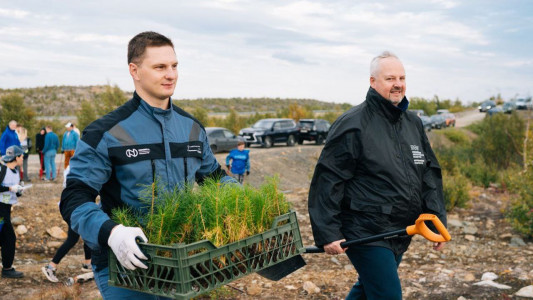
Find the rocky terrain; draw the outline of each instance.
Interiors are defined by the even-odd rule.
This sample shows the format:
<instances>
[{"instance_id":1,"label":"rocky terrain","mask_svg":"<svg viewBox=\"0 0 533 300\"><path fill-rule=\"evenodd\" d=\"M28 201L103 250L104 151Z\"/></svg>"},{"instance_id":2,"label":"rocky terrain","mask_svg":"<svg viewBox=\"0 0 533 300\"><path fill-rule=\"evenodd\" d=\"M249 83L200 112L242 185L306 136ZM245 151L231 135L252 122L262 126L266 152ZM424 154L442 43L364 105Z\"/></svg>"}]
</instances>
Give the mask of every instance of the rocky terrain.
<instances>
[{"instance_id":1,"label":"rocky terrain","mask_svg":"<svg viewBox=\"0 0 533 300\"><path fill-rule=\"evenodd\" d=\"M449 215L449 228L452 238L443 251L437 252L431 249L431 243L420 237L415 237L399 268L403 289L404 299L529 299L517 295L520 289L533 285L533 242L526 240L515 234L503 217L502 212L510 197L507 193L496 188L483 189L475 188L470 191L471 201L468 208L452 210ZM14 207L12 215L27 231L19 227L15 267L26 274L23 279L0 279L0 298L11 299L101 299L94 281L67 287L60 283L49 283L42 274L40 268L50 260L62 240L51 236L48 231L56 225L66 232L67 226L61 219L57 206L62 187L60 182L41 182L35 178L38 168L37 157L30 156L30 167L33 186L20 200L20 205ZM357 278L356 272L345 255L331 256L324 254L305 254L306 266L278 282L270 281L254 274L235 281L210 296L217 299L343 299ZM322 147L308 144L294 147L274 147L270 149L251 148L252 166L251 175L245 179L252 185L259 185L267 175L278 173L281 179L281 188L297 212L301 234L306 245L314 245L307 210L307 197L309 184L315 164ZM82 244L78 243L59 265L58 276L61 280L81 273L80 269L83 256ZM223 166L226 153L216 155Z\"/></svg>"}]
</instances>

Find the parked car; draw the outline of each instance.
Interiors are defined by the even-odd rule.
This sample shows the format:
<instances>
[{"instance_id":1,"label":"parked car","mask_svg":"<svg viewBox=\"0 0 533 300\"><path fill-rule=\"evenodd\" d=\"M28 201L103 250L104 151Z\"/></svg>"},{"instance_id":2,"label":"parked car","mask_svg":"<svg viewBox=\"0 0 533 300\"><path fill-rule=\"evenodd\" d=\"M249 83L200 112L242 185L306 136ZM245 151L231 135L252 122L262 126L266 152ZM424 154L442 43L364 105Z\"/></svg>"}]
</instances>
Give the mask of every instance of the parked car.
<instances>
[{"instance_id":1,"label":"parked car","mask_svg":"<svg viewBox=\"0 0 533 300\"><path fill-rule=\"evenodd\" d=\"M431 131L432 127L432 125L431 118L427 116L423 115L425 116L420 116L420 118L422 121L423 126L425 131Z\"/></svg>"},{"instance_id":2,"label":"parked car","mask_svg":"<svg viewBox=\"0 0 533 300\"><path fill-rule=\"evenodd\" d=\"M302 145L305 140L310 141L315 141L316 144L324 144L331 125L328 121L321 119L301 119L298 124L300 129L298 143Z\"/></svg>"},{"instance_id":3,"label":"parked car","mask_svg":"<svg viewBox=\"0 0 533 300\"><path fill-rule=\"evenodd\" d=\"M209 144L212 151L214 153L225 151L229 151L237 147L237 143L240 138L228 129L220 127L207 127L205 128L207 135Z\"/></svg>"},{"instance_id":4,"label":"parked car","mask_svg":"<svg viewBox=\"0 0 533 300\"><path fill-rule=\"evenodd\" d=\"M522 98L517 100L516 101L516 108L520 110L531 109L533 108L533 104L531 100L531 98L525 98L527 99Z\"/></svg>"},{"instance_id":5,"label":"parked car","mask_svg":"<svg viewBox=\"0 0 533 300\"><path fill-rule=\"evenodd\" d=\"M270 119L262 119L258 121L251 127L242 129L239 134L244 140L247 147L252 144L258 144L265 148L269 148L276 143L285 143L289 146L294 146L299 138L299 128L294 120L290 119L276 119L272 118Z\"/></svg>"},{"instance_id":6,"label":"parked car","mask_svg":"<svg viewBox=\"0 0 533 300\"><path fill-rule=\"evenodd\" d=\"M490 117L491 116L494 114L502 113L504 112L502 107L498 106L497 106L495 107L494 107L488 110L487 113Z\"/></svg>"},{"instance_id":7,"label":"parked car","mask_svg":"<svg viewBox=\"0 0 533 300\"><path fill-rule=\"evenodd\" d=\"M439 109L435 112L438 114L446 114L450 113L448 109Z\"/></svg>"},{"instance_id":8,"label":"parked car","mask_svg":"<svg viewBox=\"0 0 533 300\"><path fill-rule=\"evenodd\" d=\"M486 112L490 109L496 106L496 105L495 101L489 100L487 100L483 102L478 108L480 112Z\"/></svg>"},{"instance_id":9,"label":"parked car","mask_svg":"<svg viewBox=\"0 0 533 300\"><path fill-rule=\"evenodd\" d=\"M508 101L510 102L505 102L502 107L504 113L512 113L513 111L517 109L517 107L516 102L512 101Z\"/></svg>"},{"instance_id":10,"label":"parked car","mask_svg":"<svg viewBox=\"0 0 533 300\"><path fill-rule=\"evenodd\" d=\"M423 116L427 116L424 110L420 109L412 109L414 110L409 110L413 112L418 116L420 117Z\"/></svg>"},{"instance_id":11,"label":"parked car","mask_svg":"<svg viewBox=\"0 0 533 300\"><path fill-rule=\"evenodd\" d=\"M446 123L446 127L450 127L451 126L455 127L456 122L456 118L454 114L449 112L444 112L440 114L445 117Z\"/></svg>"},{"instance_id":12,"label":"parked car","mask_svg":"<svg viewBox=\"0 0 533 300\"><path fill-rule=\"evenodd\" d=\"M432 128L438 129L445 128L446 126L446 119L443 115L435 114L430 117L432 125Z\"/></svg>"}]
</instances>

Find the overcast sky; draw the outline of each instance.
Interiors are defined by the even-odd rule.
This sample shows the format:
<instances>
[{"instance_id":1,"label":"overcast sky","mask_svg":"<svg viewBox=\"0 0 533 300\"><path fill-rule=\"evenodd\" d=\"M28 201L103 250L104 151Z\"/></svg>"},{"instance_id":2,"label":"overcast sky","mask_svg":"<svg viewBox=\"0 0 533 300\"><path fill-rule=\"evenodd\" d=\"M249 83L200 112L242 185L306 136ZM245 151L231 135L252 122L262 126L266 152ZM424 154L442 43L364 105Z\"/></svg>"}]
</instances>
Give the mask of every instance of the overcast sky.
<instances>
[{"instance_id":1,"label":"overcast sky","mask_svg":"<svg viewBox=\"0 0 533 300\"><path fill-rule=\"evenodd\" d=\"M326 0L318 1L253 0L135 1L53 1L0 1L0 88L33 87L49 85L77 85L116 84L127 92L134 89L127 67L126 57L127 43L138 32L150 30L159 32L173 39L179 62L179 78L174 98L229 97L291 97L357 104L363 101L369 86L369 65L372 58L385 50L393 51L403 61L407 75L407 96L430 98L437 94L441 99L460 99L464 102L481 101L499 93L506 99L516 96L530 96L533 92L533 1L524 0L488 1L419 0L383 1Z\"/></svg>"}]
</instances>

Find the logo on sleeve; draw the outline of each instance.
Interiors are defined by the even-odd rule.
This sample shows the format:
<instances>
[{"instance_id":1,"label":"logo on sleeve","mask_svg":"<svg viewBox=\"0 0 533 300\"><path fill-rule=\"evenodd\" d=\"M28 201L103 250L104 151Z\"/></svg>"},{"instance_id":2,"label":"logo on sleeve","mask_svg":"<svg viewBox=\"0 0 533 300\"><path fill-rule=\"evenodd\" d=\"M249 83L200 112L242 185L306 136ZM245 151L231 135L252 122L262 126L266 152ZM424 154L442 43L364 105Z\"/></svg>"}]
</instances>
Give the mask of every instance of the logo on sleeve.
<instances>
[{"instance_id":1,"label":"logo on sleeve","mask_svg":"<svg viewBox=\"0 0 533 300\"><path fill-rule=\"evenodd\" d=\"M202 153L201 148L201 146L197 145L187 145L187 151L190 152Z\"/></svg>"},{"instance_id":2,"label":"logo on sleeve","mask_svg":"<svg viewBox=\"0 0 533 300\"><path fill-rule=\"evenodd\" d=\"M422 165L425 163L424 154L420 151L419 150L419 146L417 145L410 145L411 151L412 151L413 159L415 165Z\"/></svg>"}]
</instances>

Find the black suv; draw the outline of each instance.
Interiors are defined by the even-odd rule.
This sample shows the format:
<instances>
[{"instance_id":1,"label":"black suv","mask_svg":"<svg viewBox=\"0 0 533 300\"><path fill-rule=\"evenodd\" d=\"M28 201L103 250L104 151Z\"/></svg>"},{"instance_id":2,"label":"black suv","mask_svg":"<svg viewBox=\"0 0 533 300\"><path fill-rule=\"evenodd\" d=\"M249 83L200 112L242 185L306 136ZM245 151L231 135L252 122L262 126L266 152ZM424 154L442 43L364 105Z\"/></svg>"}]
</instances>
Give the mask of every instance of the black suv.
<instances>
[{"instance_id":1,"label":"black suv","mask_svg":"<svg viewBox=\"0 0 533 300\"><path fill-rule=\"evenodd\" d=\"M285 142L289 146L294 146L299 137L299 128L293 119L261 119L254 124L251 128L245 128L239 131L239 135L243 137L247 147L251 144L259 144L263 147L267 148L271 147L275 143Z\"/></svg>"},{"instance_id":2,"label":"black suv","mask_svg":"<svg viewBox=\"0 0 533 300\"><path fill-rule=\"evenodd\" d=\"M316 144L323 144L325 141L331 125L328 121L321 119L301 119L299 122L300 133L298 141L299 144L303 144L303 140L311 141L315 141Z\"/></svg>"}]
</instances>

